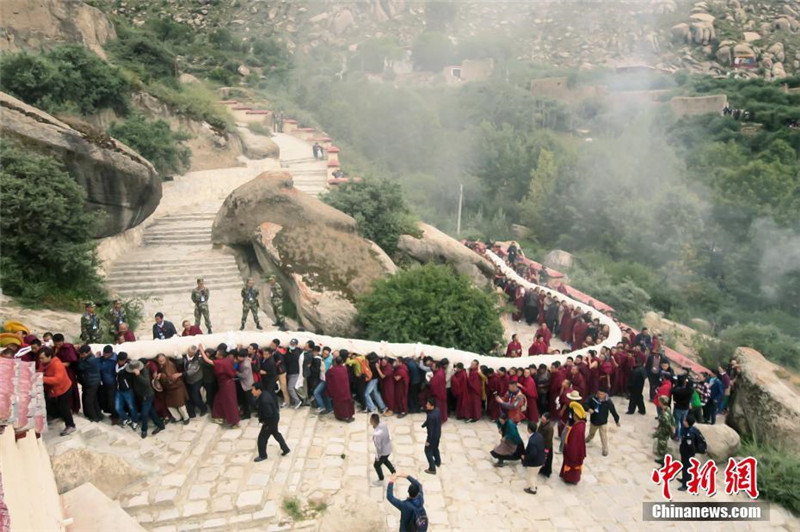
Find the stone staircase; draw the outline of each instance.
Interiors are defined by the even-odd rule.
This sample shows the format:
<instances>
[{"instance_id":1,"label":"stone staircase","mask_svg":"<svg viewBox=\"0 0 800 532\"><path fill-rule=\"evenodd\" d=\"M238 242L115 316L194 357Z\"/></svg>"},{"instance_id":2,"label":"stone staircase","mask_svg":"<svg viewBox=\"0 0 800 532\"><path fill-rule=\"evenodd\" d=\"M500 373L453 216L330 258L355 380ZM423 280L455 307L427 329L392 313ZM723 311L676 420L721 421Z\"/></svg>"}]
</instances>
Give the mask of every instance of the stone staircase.
<instances>
[{"instance_id":1,"label":"stone staircase","mask_svg":"<svg viewBox=\"0 0 800 532\"><path fill-rule=\"evenodd\" d=\"M283 133L273 135L272 140L280 147L281 155L281 167L292 175L295 188L310 195L317 196L327 190L327 164L325 160L314 159L312 152L311 144L292 135Z\"/></svg>"}]
</instances>

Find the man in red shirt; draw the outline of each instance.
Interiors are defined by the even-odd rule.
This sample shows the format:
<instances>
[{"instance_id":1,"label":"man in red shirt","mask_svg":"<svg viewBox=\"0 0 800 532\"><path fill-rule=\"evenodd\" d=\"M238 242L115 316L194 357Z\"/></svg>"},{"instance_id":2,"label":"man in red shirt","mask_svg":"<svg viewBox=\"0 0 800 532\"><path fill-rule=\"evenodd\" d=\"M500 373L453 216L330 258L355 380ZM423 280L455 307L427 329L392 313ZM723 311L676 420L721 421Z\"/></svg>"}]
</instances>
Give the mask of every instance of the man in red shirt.
<instances>
[{"instance_id":1,"label":"man in red shirt","mask_svg":"<svg viewBox=\"0 0 800 532\"><path fill-rule=\"evenodd\" d=\"M182 322L183 330L181 336L185 337L186 336L190 336L203 335L202 331L198 326L190 324L189 320L185 320Z\"/></svg>"},{"instance_id":2,"label":"man in red shirt","mask_svg":"<svg viewBox=\"0 0 800 532\"><path fill-rule=\"evenodd\" d=\"M508 357L520 357L522 354L522 347L519 341L518 342L517 334L513 334L511 341L507 346L506 355Z\"/></svg>"}]
</instances>

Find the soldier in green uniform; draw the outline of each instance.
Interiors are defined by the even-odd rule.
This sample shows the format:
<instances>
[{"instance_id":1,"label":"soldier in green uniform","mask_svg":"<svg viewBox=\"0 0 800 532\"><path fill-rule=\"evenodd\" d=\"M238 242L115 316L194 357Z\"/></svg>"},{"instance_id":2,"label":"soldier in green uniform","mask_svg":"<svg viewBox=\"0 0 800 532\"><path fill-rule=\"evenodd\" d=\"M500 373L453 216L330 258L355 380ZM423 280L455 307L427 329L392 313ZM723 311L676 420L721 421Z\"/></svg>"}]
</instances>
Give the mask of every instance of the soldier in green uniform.
<instances>
[{"instance_id":1,"label":"soldier in green uniform","mask_svg":"<svg viewBox=\"0 0 800 532\"><path fill-rule=\"evenodd\" d=\"M658 418L658 425L654 435L656 438L656 453L658 457L655 461L663 466L664 464L664 457L668 452L668 441L675 430L675 421L669 406L669 398L665 396L659 396L659 403L661 412Z\"/></svg>"},{"instance_id":2,"label":"soldier in green uniform","mask_svg":"<svg viewBox=\"0 0 800 532\"><path fill-rule=\"evenodd\" d=\"M191 299L195 306L194 312L195 326L200 327L201 315L204 321L209 335L212 333L208 304L210 290L204 286L204 280L200 277L197 281L197 287L191 291Z\"/></svg>"},{"instance_id":3,"label":"soldier in green uniform","mask_svg":"<svg viewBox=\"0 0 800 532\"><path fill-rule=\"evenodd\" d=\"M274 324L280 328L285 330L285 316L283 310L283 294L282 289L278 283L275 276L271 276L269 279L269 283L271 287L270 298L272 309L276 320Z\"/></svg>"},{"instance_id":4,"label":"soldier in green uniform","mask_svg":"<svg viewBox=\"0 0 800 532\"><path fill-rule=\"evenodd\" d=\"M114 330L115 337L120 334L120 325L123 323L127 323L126 313L121 301L117 299L113 303L111 309L109 310L110 320L111 325Z\"/></svg>"},{"instance_id":5,"label":"soldier in green uniform","mask_svg":"<svg viewBox=\"0 0 800 532\"><path fill-rule=\"evenodd\" d=\"M249 313L252 312L252 313L257 329L261 330L262 328L259 322L258 313L259 307L259 303L258 299L259 295L259 290L254 287L254 283L252 279L248 279L246 285L241 292L242 302L243 306L241 324L240 330L244 330L247 318Z\"/></svg>"},{"instance_id":6,"label":"soldier in green uniform","mask_svg":"<svg viewBox=\"0 0 800 532\"><path fill-rule=\"evenodd\" d=\"M101 343L102 330L99 317L96 315L93 302L88 302L84 305L86 310L81 319L81 333L80 337L83 342L88 343Z\"/></svg>"}]
</instances>

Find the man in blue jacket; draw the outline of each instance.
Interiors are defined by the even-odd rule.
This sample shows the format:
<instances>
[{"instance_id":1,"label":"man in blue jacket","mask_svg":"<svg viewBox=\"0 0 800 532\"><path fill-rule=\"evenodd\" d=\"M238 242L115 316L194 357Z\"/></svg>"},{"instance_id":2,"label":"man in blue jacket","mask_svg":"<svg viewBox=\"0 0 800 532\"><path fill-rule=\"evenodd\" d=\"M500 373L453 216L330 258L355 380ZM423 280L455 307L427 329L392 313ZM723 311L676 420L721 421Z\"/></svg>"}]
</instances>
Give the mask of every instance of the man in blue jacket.
<instances>
[{"instance_id":1,"label":"man in blue jacket","mask_svg":"<svg viewBox=\"0 0 800 532\"><path fill-rule=\"evenodd\" d=\"M98 398L98 392L101 382L101 372L100 359L93 353L89 345L83 345L79 349L78 373L82 387L83 411L85 416L93 422L97 422L103 419Z\"/></svg>"},{"instance_id":2,"label":"man in blue jacket","mask_svg":"<svg viewBox=\"0 0 800 532\"><path fill-rule=\"evenodd\" d=\"M427 517L424 507L424 500L422 486L417 480L405 473L390 476L390 481L387 488L387 499L390 503L401 511L399 530L401 532L422 532L427 530ZM408 498L404 500L400 500L395 497L393 493L394 483L398 477L407 479L410 483L408 490Z\"/></svg>"},{"instance_id":3,"label":"man in blue jacket","mask_svg":"<svg viewBox=\"0 0 800 532\"><path fill-rule=\"evenodd\" d=\"M102 410L110 414L113 426L119 424L120 420L116 410L116 391L117 385L116 378L117 356L110 344L103 347L102 357L100 359L101 385L98 394Z\"/></svg>"}]
</instances>

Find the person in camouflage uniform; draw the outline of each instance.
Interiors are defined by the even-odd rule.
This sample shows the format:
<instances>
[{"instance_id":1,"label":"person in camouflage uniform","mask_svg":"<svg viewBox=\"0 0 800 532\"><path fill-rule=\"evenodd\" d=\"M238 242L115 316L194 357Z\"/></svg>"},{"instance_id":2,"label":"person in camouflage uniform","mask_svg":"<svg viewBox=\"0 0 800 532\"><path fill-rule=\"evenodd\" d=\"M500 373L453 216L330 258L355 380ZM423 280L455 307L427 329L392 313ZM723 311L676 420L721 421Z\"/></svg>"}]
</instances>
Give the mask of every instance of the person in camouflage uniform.
<instances>
[{"instance_id":1,"label":"person in camouflage uniform","mask_svg":"<svg viewBox=\"0 0 800 532\"><path fill-rule=\"evenodd\" d=\"M85 343L101 343L102 329L99 317L95 313L94 304L91 302L87 302L85 306L86 311L81 319L81 333L80 338Z\"/></svg>"},{"instance_id":2,"label":"person in camouflage uniform","mask_svg":"<svg viewBox=\"0 0 800 532\"><path fill-rule=\"evenodd\" d=\"M259 290L254 287L254 282L252 279L248 279L246 285L241 291L242 303L243 306L240 330L244 330L247 318L249 313L252 312L252 313L257 329L262 329L258 317L259 303L258 299L259 295Z\"/></svg>"},{"instance_id":3,"label":"person in camouflage uniform","mask_svg":"<svg viewBox=\"0 0 800 532\"><path fill-rule=\"evenodd\" d=\"M271 287L270 298L272 309L276 320L274 324L275 325L282 329L285 328L285 316L283 310L283 294L282 289L278 283L275 276L270 276L269 283Z\"/></svg>"},{"instance_id":4,"label":"person in camouflage uniform","mask_svg":"<svg viewBox=\"0 0 800 532\"><path fill-rule=\"evenodd\" d=\"M200 277L197 281L197 287L191 291L191 299L195 306L194 312L195 326L200 327L201 315L204 321L209 335L212 333L208 304L210 292L209 289L204 286L204 280Z\"/></svg>"},{"instance_id":5,"label":"person in camouflage uniform","mask_svg":"<svg viewBox=\"0 0 800 532\"><path fill-rule=\"evenodd\" d=\"M654 435L656 438L656 453L658 457L655 461L663 466L664 464L664 457L668 452L668 441L675 430L675 421L669 406L669 398L666 396L659 396L659 403L661 412L658 418L658 425Z\"/></svg>"},{"instance_id":6,"label":"person in camouflage uniform","mask_svg":"<svg viewBox=\"0 0 800 532\"><path fill-rule=\"evenodd\" d=\"M127 323L127 319L125 310L122 305L121 301L117 299L113 303L112 308L109 310L110 322L116 336L120 334L120 325L123 323Z\"/></svg>"}]
</instances>

